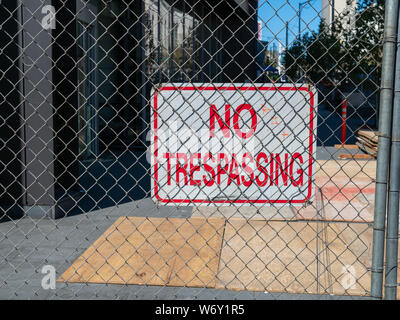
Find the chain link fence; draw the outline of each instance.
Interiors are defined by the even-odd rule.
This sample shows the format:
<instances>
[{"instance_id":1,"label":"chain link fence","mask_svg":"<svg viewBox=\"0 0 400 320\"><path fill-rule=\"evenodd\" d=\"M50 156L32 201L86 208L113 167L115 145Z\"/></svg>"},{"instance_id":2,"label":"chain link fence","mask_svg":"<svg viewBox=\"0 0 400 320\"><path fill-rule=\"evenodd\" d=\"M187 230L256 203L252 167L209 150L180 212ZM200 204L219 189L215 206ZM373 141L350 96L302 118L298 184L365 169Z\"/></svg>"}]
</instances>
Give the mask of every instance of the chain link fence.
<instances>
[{"instance_id":1,"label":"chain link fence","mask_svg":"<svg viewBox=\"0 0 400 320\"><path fill-rule=\"evenodd\" d=\"M182 299L283 298L370 297L376 170L385 14L385 1L361 0L260 1L250 0L199 1L141 0L14 0L0 3L1 78L0 139L0 298L5 299L71 299L75 298L140 299Z\"/></svg>"}]
</instances>

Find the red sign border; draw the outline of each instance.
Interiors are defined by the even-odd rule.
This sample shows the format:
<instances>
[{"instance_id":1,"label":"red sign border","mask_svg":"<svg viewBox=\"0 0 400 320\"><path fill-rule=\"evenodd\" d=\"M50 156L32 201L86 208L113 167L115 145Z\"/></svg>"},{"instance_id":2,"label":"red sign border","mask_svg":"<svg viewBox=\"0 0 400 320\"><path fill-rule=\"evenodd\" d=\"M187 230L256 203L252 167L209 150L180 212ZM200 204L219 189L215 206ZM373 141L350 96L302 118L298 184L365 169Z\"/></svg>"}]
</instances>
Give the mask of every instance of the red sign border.
<instances>
[{"instance_id":1,"label":"red sign border","mask_svg":"<svg viewBox=\"0 0 400 320\"><path fill-rule=\"evenodd\" d=\"M165 86L155 90L154 95L154 151L155 162L154 165L154 187L155 189L154 194L157 200L164 203L303 203L307 202L311 199L312 191L312 179L313 165L312 160L314 137L313 138L314 122L314 93L306 87L298 87L294 86L290 87L252 86L241 86L237 87L231 86L198 86L200 87L192 86ZM164 199L159 196L158 191L158 186L157 182L158 178L158 163L157 158L158 154L157 145L157 119L158 115L157 108L157 96L160 91L175 91L177 90L205 91L210 90L239 90L243 91L259 90L300 91L304 91L310 94L310 113L309 158L309 168L308 191L307 197L302 200L242 200L211 200L189 199Z\"/></svg>"}]
</instances>

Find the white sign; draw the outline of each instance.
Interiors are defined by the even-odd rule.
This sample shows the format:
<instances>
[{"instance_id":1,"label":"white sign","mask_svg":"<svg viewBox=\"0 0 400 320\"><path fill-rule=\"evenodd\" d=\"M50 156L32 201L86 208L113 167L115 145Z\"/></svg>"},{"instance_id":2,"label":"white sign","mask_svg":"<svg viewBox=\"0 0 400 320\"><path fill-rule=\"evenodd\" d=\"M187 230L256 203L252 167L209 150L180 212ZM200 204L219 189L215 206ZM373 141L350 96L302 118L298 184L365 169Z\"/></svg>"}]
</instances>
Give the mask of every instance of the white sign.
<instances>
[{"instance_id":1,"label":"white sign","mask_svg":"<svg viewBox=\"0 0 400 320\"><path fill-rule=\"evenodd\" d=\"M167 84L152 91L152 141L151 145L152 161L152 196L154 200L168 204L206 205L215 204L301 205L312 201L314 194L314 169L316 145L316 91L304 85L270 84Z\"/></svg>"}]
</instances>

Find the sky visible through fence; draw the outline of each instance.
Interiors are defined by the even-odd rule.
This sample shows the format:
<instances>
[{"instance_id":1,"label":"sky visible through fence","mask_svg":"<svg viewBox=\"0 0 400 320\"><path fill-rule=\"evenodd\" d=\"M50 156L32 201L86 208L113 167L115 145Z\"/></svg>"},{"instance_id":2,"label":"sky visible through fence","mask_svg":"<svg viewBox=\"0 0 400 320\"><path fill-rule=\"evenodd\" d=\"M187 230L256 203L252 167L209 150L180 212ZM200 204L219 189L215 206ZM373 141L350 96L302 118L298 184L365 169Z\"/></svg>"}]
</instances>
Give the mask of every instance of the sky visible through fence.
<instances>
[{"instance_id":1,"label":"sky visible through fence","mask_svg":"<svg viewBox=\"0 0 400 320\"><path fill-rule=\"evenodd\" d=\"M277 5L277 0L259 0L258 5L258 19L262 24L262 36L260 40L278 44L280 42L285 45L286 38L285 22L289 22L289 32L288 36L289 44L290 45L298 35L298 28L299 16L298 14L299 4L303 4L301 7L301 29L302 33L314 31L318 31L319 24L321 19L321 0L312 0L308 1L300 0L282 1L281 5Z\"/></svg>"}]
</instances>

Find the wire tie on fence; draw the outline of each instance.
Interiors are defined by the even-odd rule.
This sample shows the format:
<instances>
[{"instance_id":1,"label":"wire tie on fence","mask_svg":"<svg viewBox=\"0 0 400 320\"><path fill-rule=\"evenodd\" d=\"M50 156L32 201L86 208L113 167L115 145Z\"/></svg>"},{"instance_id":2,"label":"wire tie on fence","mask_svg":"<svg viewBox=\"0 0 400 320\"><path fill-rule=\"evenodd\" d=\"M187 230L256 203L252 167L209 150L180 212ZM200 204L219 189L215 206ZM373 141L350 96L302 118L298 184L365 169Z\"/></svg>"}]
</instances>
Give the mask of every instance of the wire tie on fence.
<instances>
[{"instance_id":1,"label":"wire tie on fence","mask_svg":"<svg viewBox=\"0 0 400 320\"><path fill-rule=\"evenodd\" d=\"M391 135L388 135L383 133L379 131L377 131L376 134L378 137L386 138L391 139Z\"/></svg>"},{"instance_id":2,"label":"wire tie on fence","mask_svg":"<svg viewBox=\"0 0 400 320\"><path fill-rule=\"evenodd\" d=\"M388 184L388 183L387 179L386 181L380 181L376 180L375 183L376 184ZM377 228L376 230L378 230Z\"/></svg>"},{"instance_id":3,"label":"wire tie on fence","mask_svg":"<svg viewBox=\"0 0 400 320\"><path fill-rule=\"evenodd\" d=\"M384 268L383 267L373 268L371 266L371 272L374 272L379 273L383 272Z\"/></svg>"},{"instance_id":4,"label":"wire tie on fence","mask_svg":"<svg viewBox=\"0 0 400 320\"><path fill-rule=\"evenodd\" d=\"M380 90L389 90L394 91L394 89L395 88L391 87L380 86Z\"/></svg>"},{"instance_id":5,"label":"wire tie on fence","mask_svg":"<svg viewBox=\"0 0 400 320\"><path fill-rule=\"evenodd\" d=\"M383 43L397 43L398 41L397 36L393 36L385 34L383 39ZM387 27L387 29L390 29L390 27Z\"/></svg>"}]
</instances>

